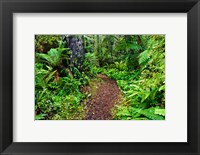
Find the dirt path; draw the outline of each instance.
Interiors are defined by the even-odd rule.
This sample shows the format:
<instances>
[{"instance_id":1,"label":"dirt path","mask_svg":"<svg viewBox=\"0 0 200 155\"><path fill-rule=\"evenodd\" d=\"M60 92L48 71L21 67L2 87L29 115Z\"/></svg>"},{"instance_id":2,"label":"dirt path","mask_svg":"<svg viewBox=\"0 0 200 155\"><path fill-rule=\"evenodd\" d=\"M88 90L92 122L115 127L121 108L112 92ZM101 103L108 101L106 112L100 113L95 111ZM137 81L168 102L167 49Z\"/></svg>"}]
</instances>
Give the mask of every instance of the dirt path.
<instances>
[{"instance_id":1,"label":"dirt path","mask_svg":"<svg viewBox=\"0 0 200 155\"><path fill-rule=\"evenodd\" d=\"M85 120L112 120L113 118L111 110L116 102L120 99L120 91L116 83L116 81L105 76L105 75L100 74L96 76L101 79L102 82L100 84L96 89L95 94L93 91L91 98L86 104L86 111L87 111Z\"/></svg>"}]
</instances>

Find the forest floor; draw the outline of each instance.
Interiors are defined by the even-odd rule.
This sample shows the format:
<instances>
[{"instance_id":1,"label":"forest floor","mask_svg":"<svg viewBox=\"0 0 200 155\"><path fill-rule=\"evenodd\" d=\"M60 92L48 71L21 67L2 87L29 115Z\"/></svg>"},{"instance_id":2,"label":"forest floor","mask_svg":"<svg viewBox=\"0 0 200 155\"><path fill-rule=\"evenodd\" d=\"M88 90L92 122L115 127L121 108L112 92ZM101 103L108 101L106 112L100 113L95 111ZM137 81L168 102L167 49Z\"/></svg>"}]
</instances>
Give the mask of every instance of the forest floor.
<instances>
[{"instance_id":1,"label":"forest floor","mask_svg":"<svg viewBox=\"0 0 200 155\"><path fill-rule=\"evenodd\" d=\"M120 101L121 97L121 93L117 85L115 80L111 79L106 76L102 74L98 74L97 77L99 80L94 82L88 86L84 88L83 87L83 92L86 92L91 94L90 98L85 102L85 106L86 112L85 120L112 120L113 118L112 111L114 107L114 105L118 103Z\"/></svg>"}]
</instances>

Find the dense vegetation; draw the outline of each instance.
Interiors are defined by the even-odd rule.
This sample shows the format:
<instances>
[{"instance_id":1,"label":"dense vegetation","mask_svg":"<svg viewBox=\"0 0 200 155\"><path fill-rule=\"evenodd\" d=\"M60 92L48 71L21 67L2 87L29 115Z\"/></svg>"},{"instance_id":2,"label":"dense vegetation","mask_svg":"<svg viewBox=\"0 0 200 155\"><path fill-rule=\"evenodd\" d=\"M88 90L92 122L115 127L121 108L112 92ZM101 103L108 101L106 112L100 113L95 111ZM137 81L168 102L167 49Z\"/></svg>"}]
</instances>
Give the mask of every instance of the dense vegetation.
<instances>
[{"instance_id":1,"label":"dense vegetation","mask_svg":"<svg viewBox=\"0 0 200 155\"><path fill-rule=\"evenodd\" d=\"M111 79L115 80L121 94L119 102L113 106L112 111L113 119L120 120L165 120L165 35L75 35L71 36L65 35L35 35L35 42L35 119L39 120L43 119L54 120L68 120L77 119L81 120L86 118L87 108L85 105L93 94L82 91L85 87L89 87L95 93L96 88L101 84L99 77L96 75L103 75Z\"/></svg>"}]
</instances>

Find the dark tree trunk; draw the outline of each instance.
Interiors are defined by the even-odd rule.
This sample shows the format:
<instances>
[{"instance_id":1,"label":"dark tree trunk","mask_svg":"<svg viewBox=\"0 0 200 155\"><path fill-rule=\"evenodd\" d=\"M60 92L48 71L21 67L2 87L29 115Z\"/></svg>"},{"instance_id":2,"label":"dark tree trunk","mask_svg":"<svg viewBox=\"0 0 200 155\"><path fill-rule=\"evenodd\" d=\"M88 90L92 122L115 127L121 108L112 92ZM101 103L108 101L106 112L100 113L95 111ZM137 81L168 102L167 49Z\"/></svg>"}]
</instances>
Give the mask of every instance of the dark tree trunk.
<instances>
[{"instance_id":1,"label":"dark tree trunk","mask_svg":"<svg viewBox=\"0 0 200 155\"><path fill-rule=\"evenodd\" d=\"M80 35L71 35L69 36L65 36L65 38L67 42L67 47L71 49L70 59L69 64L70 70L71 70L73 74L74 72L74 67L76 67L81 73L82 69L82 68L84 60L84 53L85 55L84 46L84 40L83 35L79 36Z\"/></svg>"},{"instance_id":2,"label":"dark tree trunk","mask_svg":"<svg viewBox=\"0 0 200 155\"><path fill-rule=\"evenodd\" d=\"M141 45L141 39L139 35L137 35L137 42L140 47Z\"/></svg>"}]
</instances>

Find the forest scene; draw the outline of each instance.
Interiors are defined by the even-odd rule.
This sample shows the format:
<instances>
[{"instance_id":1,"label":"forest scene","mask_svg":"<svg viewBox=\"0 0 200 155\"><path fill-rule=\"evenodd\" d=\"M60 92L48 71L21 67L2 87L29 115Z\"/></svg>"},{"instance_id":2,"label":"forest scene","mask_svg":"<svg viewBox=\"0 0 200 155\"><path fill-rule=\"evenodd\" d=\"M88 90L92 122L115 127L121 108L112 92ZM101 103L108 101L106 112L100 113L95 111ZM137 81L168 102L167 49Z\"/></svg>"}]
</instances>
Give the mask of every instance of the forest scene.
<instances>
[{"instance_id":1,"label":"forest scene","mask_svg":"<svg viewBox=\"0 0 200 155\"><path fill-rule=\"evenodd\" d=\"M35 120L165 120L165 35L67 35L35 35Z\"/></svg>"}]
</instances>

